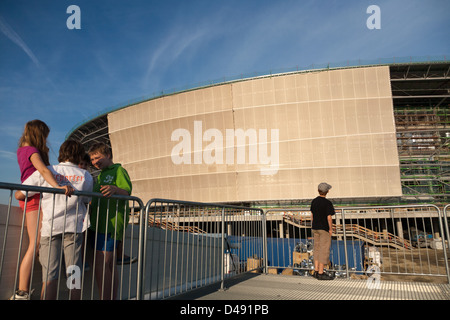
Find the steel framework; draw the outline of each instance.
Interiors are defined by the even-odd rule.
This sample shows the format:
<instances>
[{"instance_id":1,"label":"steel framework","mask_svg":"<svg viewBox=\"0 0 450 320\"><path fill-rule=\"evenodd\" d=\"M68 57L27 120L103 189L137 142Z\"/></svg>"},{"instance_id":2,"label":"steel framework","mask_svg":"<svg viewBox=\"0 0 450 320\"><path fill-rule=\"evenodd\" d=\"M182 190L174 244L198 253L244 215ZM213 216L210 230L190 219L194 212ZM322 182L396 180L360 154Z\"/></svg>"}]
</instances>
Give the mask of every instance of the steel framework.
<instances>
[{"instance_id":1,"label":"steel framework","mask_svg":"<svg viewBox=\"0 0 450 320\"><path fill-rule=\"evenodd\" d=\"M405 199L426 200L431 200L439 202L446 202L450 193L450 83L449 75L450 71L450 63L444 63L408 64L391 66L391 81L394 109L394 116L396 124L398 148L401 172L402 189Z\"/></svg>"}]
</instances>

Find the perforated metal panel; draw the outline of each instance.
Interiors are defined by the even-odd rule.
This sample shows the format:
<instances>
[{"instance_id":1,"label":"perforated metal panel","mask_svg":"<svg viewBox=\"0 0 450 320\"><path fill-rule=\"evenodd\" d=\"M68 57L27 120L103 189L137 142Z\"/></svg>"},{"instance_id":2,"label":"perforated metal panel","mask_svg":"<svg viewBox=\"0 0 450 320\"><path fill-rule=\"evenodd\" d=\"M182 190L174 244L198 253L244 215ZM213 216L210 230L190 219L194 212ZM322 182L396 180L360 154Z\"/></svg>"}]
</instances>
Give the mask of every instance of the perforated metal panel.
<instances>
[{"instance_id":1,"label":"perforated metal panel","mask_svg":"<svg viewBox=\"0 0 450 320\"><path fill-rule=\"evenodd\" d=\"M317 195L317 185L324 180L333 186L329 198L388 197L401 196L400 173L388 67L368 67L282 75L252 79L184 92L144 102L109 114L108 118L111 143L114 153L114 161L120 163L129 171L133 184L133 194L144 199L157 197L208 202L228 202L309 199Z\"/></svg>"}]
</instances>

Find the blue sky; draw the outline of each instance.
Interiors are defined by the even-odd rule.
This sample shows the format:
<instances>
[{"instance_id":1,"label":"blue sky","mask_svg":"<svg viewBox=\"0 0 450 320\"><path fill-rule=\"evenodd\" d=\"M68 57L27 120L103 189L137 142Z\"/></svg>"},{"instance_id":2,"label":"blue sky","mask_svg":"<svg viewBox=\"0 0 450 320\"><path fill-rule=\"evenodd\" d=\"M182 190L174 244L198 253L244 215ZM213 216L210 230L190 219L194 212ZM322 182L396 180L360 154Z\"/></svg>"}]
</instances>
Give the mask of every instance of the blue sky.
<instances>
[{"instance_id":1,"label":"blue sky","mask_svg":"<svg viewBox=\"0 0 450 320\"><path fill-rule=\"evenodd\" d=\"M51 162L55 165L59 147L67 134L74 126L100 112L166 91L185 88L242 75L264 74L283 69L292 70L322 63L400 57L450 56L449 23L450 1L446 0L294 1L276 0L179 1L103 0L45 0L39 1L1 0L0 8L0 181L20 183L16 154L17 143L26 122L33 119L42 119L51 129L49 139ZM365 23L370 16L365 10L374 3L381 9L381 29L369 30ZM65 12L71 4L80 7L81 29L67 29L66 21L72 15ZM0 203L5 197L0 190Z\"/></svg>"}]
</instances>

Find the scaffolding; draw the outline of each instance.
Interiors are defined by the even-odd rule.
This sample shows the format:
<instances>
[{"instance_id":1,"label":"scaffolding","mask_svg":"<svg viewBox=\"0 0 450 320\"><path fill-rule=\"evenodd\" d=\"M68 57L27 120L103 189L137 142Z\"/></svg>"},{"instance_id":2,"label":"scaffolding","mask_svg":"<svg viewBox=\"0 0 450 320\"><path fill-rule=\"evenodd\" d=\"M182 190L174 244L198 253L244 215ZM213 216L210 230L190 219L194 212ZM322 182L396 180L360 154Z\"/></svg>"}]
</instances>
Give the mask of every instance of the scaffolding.
<instances>
[{"instance_id":1,"label":"scaffolding","mask_svg":"<svg viewBox=\"0 0 450 320\"><path fill-rule=\"evenodd\" d=\"M391 67L391 82L394 106L394 113L397 135L397 141L401 174L402 190L405 199L430 200L441 202L448 202L450 193L450 82L449 72L450 63L441 64L426 64Z\"/></svg>"}]
</instances>

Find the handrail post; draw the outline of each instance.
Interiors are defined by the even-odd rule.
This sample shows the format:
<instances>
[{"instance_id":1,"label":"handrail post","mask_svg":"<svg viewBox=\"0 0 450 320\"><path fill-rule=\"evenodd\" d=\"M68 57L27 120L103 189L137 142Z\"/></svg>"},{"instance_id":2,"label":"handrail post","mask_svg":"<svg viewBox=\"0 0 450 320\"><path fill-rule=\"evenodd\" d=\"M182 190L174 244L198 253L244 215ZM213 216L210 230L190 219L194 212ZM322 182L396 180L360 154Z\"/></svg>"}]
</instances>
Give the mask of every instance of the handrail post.
<instances>
[{"instance_id":1,"label":"handrail post","mask_svg":"<svg viewBox=\"0 0 450 320\"><path fill-rule=\"evenodd\" d=\"M144 257L144 250L146 239L144 235L144 229L148 224L147 206L143 207L143 204L141 204L140 214L139 221L139 229L138 252L138 258L137 265L138 263L137 272L137 287L136 300L142 300L143 298L144 286L143 288L144 283L143 279Z\"/></svg>"},{"instance_id":2,"label":"handrail post","mask_svg":"<svg viewBox=\"0 0 450 320\"><path fill-rule=\"evenodd\" d=\"M450 272L448 262L447 249L447 245L450 245L450 240L448 232L449 232L447 218L446 210L450 205L446 205L443 209L443 214L441 217L441 212L439 208L437 207L439 215L439 223L442 240L443 250L444 259L447 276L447 279L449 285L450 283ZM445 239L447 235L447 244L446 246ZM445 234L444 231L444 224L445 226Z\"/></svg>"},{"instance_id":3,"label":"handrail post","mask_svg":"<svg viewBox=\"0 0 450 320\"><path fill-rule=\"evenodd\" d=\"M345 262L346 268L346 274L347 280L349 277L349 270L348 261L347 242L346 232L345 215L345 209L342 209L342 223L343 229L344 247Z\"/></svg>"},{"instance_id":4,"label":"handrail post","mask_svg":"<svg viewBox=\"0 0 450 320\"><path fill-rule=\"evenodd\" d=\"M266 273L267 275L268 269L268 264L267 249L268 245L267 241L267 232L266 227L267 229L266 220L266 212L265 212L262 210L260 211L262 216L261 221L262 219L262 228L263 236L262 234L263 244L262 242L263 248L263 267L264 273Z\"/></svg>"},{"instance_id":5,"label":"handrail post","mask_svg":"<svg viewBox=\"0 0 450 320\"><path fill-rule=\"evenodd\" d=\"M225 242L224 238L225 234L224 230L225 226L225 209L223 206L222 210L221 219L221 281L220 290L224 290L224 260L225 252L224 250L225 246ZM231 256L231 251L230 254Z\"/></svg>"}]
</instances>

